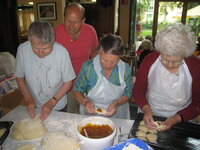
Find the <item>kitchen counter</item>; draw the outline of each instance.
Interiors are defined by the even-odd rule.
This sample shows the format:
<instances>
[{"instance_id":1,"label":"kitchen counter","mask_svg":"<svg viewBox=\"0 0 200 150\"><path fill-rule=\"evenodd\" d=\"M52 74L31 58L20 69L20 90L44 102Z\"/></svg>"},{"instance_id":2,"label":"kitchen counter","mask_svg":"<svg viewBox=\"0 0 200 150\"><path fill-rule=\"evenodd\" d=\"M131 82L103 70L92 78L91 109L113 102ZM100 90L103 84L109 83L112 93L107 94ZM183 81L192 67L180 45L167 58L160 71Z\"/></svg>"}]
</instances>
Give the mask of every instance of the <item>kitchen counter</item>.
<instances>
[{"instance_id":1,"label":"kitchen counter","mask_svg":"<svg viewBox=\"0 0 200 150\"><path fill-rule=\"evenodd\" d=\"M75 138L77 138L76 132L76 126L78 122L84 118L88 117L90 116L77 114L68 113L64 112L52 111L48 118L44 121L45 126L47 127L49 133L50 132L60 130L64 131L69 135L70 135ZM22 106L18 106L12 111L0 119L0 121L11 121L16 122L29 117L27 111L26 112L26 107ZM2 146L3 146L3 150L16 150L16 147L23 144L28 144L33 143L39 147L41 139L43 138L40 138L35 140L31 140L21 141L13 140L9 134L7 138L4 142ZM123 119L109 118L113 121L117 128L117 135L116 135L114 140L114 144L118 144L119 127L121 127L122 134L123 133L129 133L134 122L134 120L127 120ZM36 114L40 115L40 110L36 110ZM11 134L13 125L11 128L11 133L10 131Z\"/></svg>"}]
</instances>

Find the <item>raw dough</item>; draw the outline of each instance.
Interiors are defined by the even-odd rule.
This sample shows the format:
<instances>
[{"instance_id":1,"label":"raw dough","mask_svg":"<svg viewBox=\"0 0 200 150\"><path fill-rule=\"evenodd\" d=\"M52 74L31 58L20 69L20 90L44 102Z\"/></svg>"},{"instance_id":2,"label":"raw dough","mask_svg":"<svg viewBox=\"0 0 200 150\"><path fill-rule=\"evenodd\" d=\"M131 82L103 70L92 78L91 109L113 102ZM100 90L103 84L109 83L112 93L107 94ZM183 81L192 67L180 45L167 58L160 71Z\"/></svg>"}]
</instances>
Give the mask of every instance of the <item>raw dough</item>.
<instances>
[{"instance_id":1,"label":"raw dough","mask_svg":"<svg viewBox=\"0 0 200 150\"><path fill-rule=\"evenodd\" d=\"M142 119L142 122L141 120L139 124L141 125L145 125L144 121Z\"/></svg>"},{"instance_id":2,"label":"raw dough","mask_svg":"<svg viewBox=\"0 0 200 150\"><path fill-rule=\"evenodd\" d=\"M149 142L151 142L156 143L157 137L157 135L152 133L150 133L146 135L147 138Z\"/></svg>"},{"instance_id":3,"label":"raw dough","mask_svg":"<svg viewBox=\"0 0 200 150\"><path fill-rule=\"evenodd\" d=\"M16 150L36 150L36 147L32 144L27 144L19 146Z\"/></svg>"},{"instance_id":4,"label":"raw dough","mask_svg":"<svg viewBox=\"0 0 200 150\"><path fill-rule=\"evenodd\" d=\"M140 125L139 127L138 125L138 130L145 132L145 133L148 132L149 129L145 126L144 125Z\"/></svg>"},{"instance_id":5,"label":"raw dough","mask_svg":"<svg viewBox=\"0 0 200 150\"><path fill-rule=\"evenodd\" d=\"M42 121L40 120L38 116L37 116L33 119L29 119L31 118L24 119L20 121L15 124L11 134L11 137L16 140L30 140L42 137L47 131L47 130L44 125Z\"/></svg>"},{"instance_id":6,"label":"raw dough","mask_svg":"<svg viewBox=\"0 0 200 150\"><path fill-rule=\"evenodd\" d=\"M146 138L142 136L138 136L137 138L144 141L148 141L147 140Z\"/></svg>"},{"instance_id":7,"label":"raw dough","mask_svg":"<svg viewBox=\"0 0 200 150\"><path fill-rule=\"evenodd\" d=\"M108 112L104 109L100 108L95 108L95 112L98 114L100 114L104 115Z\"/></svg>"},{"instance_id":8,"label":"raw dough","mask_svg":"<svg viewBox=\"0 0 200 150\"><path fill-rule=\"evenodd\" d=\"M76 139L66 136L65 132L61 131L55 131L57 132L52 132L46 135L43 139L41 143L41 150L67 150L65 149L70 150L77 150L80 146L77 141Z\"/></svg>"},{"instance_id":9,"label":"raw dough","mask_svg":"<svg viewBox=\"0 0 200 150\"><path fill-rule=\"evenodd\" d=\"M142 131L137 131L136 134L137 137L146 137L146 133Z\"/></svg>"},{"instance_id":10,"label":"raw dough","mask_svg":"<svg viewBox=\"0 0 200 150\"><path fill-rule=\"evenodd\" d=\"M160 124L163 122L159 121L156 121L155 123L157 127L156 126L156 130L159 130L165 128L165 125Z\"/></svg>"},{"instance_id":11,"label":"raw dough","mask_svg":"<svg viewBox=\"0 0 200 150\"><path fill-rule=\"evenodd\" d=\"M155 129L148 129L148 132L151 133L157 134L157 130Z\"/></svg>"}]
</instances>

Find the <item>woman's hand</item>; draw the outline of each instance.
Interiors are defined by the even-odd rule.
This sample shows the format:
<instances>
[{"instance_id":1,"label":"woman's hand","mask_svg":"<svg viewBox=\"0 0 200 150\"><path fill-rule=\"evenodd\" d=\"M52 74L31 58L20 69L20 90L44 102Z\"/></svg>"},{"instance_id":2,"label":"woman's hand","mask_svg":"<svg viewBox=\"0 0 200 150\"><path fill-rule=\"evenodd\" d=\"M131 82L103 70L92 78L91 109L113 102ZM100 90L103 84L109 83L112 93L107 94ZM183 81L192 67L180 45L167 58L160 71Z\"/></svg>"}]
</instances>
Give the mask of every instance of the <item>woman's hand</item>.
<instances>
[{"instance_id":1,"label":"woman's hand","mask_svg":"<svg viewBox=\"0 0 200 150\"><path fill-rule=\"evenodd\" d=\"M117 103L118 102L114 101L110 104L109 105L107 109L107 114L106 112L105 116L109 116L109 117L114 115L115 113L116 115L117 109Z\"/></svg>"},{"instance_id":2,"label":"woman's hand","mask_svg":"<svg viewBox=\"0 0 200 150\"><path fill-rule=\"evenodd\" d=\"M172 116L167 119L163 122L162 121L162 125L165 125L165 127L160 129L159 131L164 131L170 129L176 124L180 122L181 122L182 119L181 119L180 115L176 114Z\"/></svg>"},{"instance_id":3,"label":"woman's hand","mask_svg":"<svg viewBox=\"0 0 200 150\"><path fill-rule=\"evenodd\" d=\"M36 113L35 114L36 105L35 101L32 99L29 100L25 102L28 104L26 105L28 114L29 114L30 118L34 118Z\"/></svg>"},{"instance_id":4,"label":"woman's hand","mask_svg":"<svg viewBox=\"0 0 200 150\"><path fill-rule=\"evenodd\" d=\"M94 114L95 113L95 109L94 104L87 99L85 98L84 108L87 113L90 114Z\"/></svg>"},{"instance_id":5,"label":"woman's hand","mask_svg":"<svg viewBox=\"0 0 200 150\"><path fill-rule=\"evenodd\" d=\"M144 115L143 119L146 126L151 129L155 129L156 127L153 117L150 106L149 105L145 105L143 108Z\"/></svg>"},{"instance_id":6,"label":"woman's hand","mask_svg":"<svg viewBox=\"0 0 200 150\"><path fill-rule=\"evenodd\" d=\"M57 103L55 100L51 99L48 101L42 106L41 111L40 118L41 120L45 120L51 112L53 108Z\"/></svg>"}]
</instances>

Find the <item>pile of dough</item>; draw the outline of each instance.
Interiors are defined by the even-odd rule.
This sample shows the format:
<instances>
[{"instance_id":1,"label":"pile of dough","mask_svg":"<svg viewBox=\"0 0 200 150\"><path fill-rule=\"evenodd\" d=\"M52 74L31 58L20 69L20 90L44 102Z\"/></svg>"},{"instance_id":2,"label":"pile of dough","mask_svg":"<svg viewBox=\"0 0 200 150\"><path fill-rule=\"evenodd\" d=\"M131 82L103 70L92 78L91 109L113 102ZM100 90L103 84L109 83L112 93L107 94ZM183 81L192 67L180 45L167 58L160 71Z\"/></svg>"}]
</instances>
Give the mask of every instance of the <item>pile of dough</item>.
<instances>
[{"instance_id":1,"label":"pile of dough","mask_svg":"<svg viewBox=\"0 0 200 150\"><path fill-rule=\"evenodd\" d=\"M146 136L148 140L148 141L153 142L155 143L157 139L157 135L153 133L150 133L146 135Z\"/></svg>"},{"instance_id":2,"label":"pile of dough","mask_svg":"<svg viewBox=\"0 0 200 150\"><path fill-rule=\"evenodd\" d=\"M31 118L24 119L20 121L15 124L11 134L11 137L16 140L30 140L42 137L47 131L47 130L44 125L42 121L40 120L38 116L37 116L33 119L29 119Z\"/></svg>"},{"instance_id":3,"label":"pile of dough","mask_svg":"<svg viewBox=\"0 0 200 150\"><path fill-rule=\"evenodd\" d=\"M65 149L70 150L76 150L80 148L80 146L77 141L76 139L69 137L64 133L66 132L60 131L55 131L57 132L52 132L47 134L43 139L41 143L41 150L67 150Z\"/></svg>"},{"instance_id":4,"label":"pile of dough","mask_svg":"<svg viewBox=\"0 0 200 150\"><path fill-rule=\"evenodd\" d=\"M27 144L19 146L16 150L37 150L35 146L32 144Z\"/></svg>"},{"instance_id":5,"label":"pile of dough","mask_svg":"<svg viewBox=\"0 0 200 150\"><path fill-rule=\"evenodd\" d=\"M100 114L104 115L108 112L104 109L100 108L95 108L95 112L98 114Z\"/></svg>"},{"instance_id":6,"label":"pile of dough","mask_svg":"<svg viewBox=\"0 0 200 150\"><path fill-rule=\"evenodd\" d=\"M154 142L155 143L157 139L157 130L155 130L149 129L145 126L144 121L140 121L138 128L137 127L136 137L144 141Z\"/></svg>"}]
</instances>

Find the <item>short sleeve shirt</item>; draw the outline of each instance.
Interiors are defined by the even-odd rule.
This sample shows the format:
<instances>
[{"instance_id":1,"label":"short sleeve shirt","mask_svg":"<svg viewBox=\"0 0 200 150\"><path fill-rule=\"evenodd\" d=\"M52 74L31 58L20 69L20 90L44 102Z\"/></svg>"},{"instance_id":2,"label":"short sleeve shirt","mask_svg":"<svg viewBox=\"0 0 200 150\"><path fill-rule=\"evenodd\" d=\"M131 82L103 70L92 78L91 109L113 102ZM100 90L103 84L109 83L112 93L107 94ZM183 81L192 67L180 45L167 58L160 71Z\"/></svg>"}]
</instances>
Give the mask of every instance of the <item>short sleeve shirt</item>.
<instances>
[{"instance_id":1,"label":"short sleeve shirt","mask_svg":"<svg viewBox=\"0 0 200 150\"><path fill-rule=\"evenodd\" d=\"M73 69L69 55L66 49L62 46L56 42L54 43L52 52L44 58L40 58L36 55L34 53L32 50L31 43L28 41L19 46L18 49L16 60L16 71L15 73L16 77L21 78L25 78L26 83L29 91L37 103L37 106L40 107L56 94L65 81L66 82L73 80L75 78L75 74ZM67 103L66 98L66 96L63 96L63 97L57 104L54 108L56 110L62 109L66 104Z\"/></svg>"}]
</instances>

